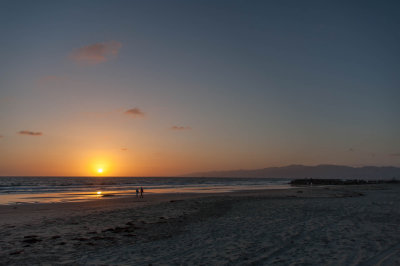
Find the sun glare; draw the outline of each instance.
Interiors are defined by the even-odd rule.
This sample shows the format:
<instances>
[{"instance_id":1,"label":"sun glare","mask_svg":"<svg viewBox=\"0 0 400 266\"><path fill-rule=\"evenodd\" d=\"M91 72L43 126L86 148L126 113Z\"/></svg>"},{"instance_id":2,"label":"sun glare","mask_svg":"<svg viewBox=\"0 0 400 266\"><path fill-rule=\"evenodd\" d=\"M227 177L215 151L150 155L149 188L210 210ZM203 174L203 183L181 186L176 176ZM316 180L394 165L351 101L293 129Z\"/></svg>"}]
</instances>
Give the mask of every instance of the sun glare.
<instances>
[{"instance_id":1,"label":"sun glare","mask_svg":"<svg viewBox=\"0 0 400 266\"><path fill-rule=\"evenodd\" d=\"M94 156L89 156L91 157L86 164L88 167L88 175L100 177L105 176L112 174L111 171L113 163L112 164L113 159L108 156L102 155L103 156L98 156L92 155Z\"/></svg>"}]
</instances>

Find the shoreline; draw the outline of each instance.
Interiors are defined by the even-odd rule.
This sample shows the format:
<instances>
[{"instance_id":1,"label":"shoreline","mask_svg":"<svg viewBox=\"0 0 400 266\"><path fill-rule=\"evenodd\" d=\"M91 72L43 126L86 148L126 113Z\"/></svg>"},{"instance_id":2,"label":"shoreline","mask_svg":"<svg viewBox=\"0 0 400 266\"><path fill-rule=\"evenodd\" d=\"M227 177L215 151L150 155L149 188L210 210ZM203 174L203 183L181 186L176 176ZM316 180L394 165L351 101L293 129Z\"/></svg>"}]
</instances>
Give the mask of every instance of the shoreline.
<instances>
[{"instance_id":1,"label":"shoreline","mask_svg":"<svg viewBox=\"0 0 400 266\"><path fill-rule=\"evenodd\" d=\"M260 196L268 198L281 197L329 197L327 191L338 197L348 197L359 196L359 193L349 191L346 186L337 185L327 186L312 186L294 185L288 188L270 189L240 190L225 192L203 193L144 193L144 199L137 199L135 195L124 195L112 197L102 197L77 201L55 202L24 203L10 204L0 204L0 225L8 223L18 223L43 218L53 218L78 214L83 210L87 213L127 208L139 208L159 204L164 202L194 199L200 199L210 197L239 197L244 196L253 197ZM64 212L59 212L60 208ZM310 192L303 194L299 194L299 193Z\"/></svg>"},{"instance_id":2,"label":"shoreline","mask_svg":"<svg viewBox=\"0 0 400 266\"><path fill-rule=\"evenodd\" d=\"M290 187L288 181L271 181L271 179L260 179L239 181L230 179L222 179L217 182L215 178L209 180L189 179L185 178L185 181L179 181L175 178L164 180L133 180L135 183L129 183L126 179L122 180L114 180L110 179L104 180L100 179L88 180L80 179L69 182L55 178L41 180L24 179L20 182L12 183L13 180L5 181L0 185L0 205L14 205L28 203L42 203L71 202L84 201L103 197L124 196L135 195L137 188L143 186L146 193L219 193L230 192L238 190L279 189L284 189ZM144 183L133 184L140 181ZM32 182L36 184L32 186Z\"/></svg>"},{"instance_id":3,"label":"shoreline","mask_svg":"<svg viewBox=\"0 0 400 266\"><path fill-rule=\"evenodd\" d=\"M285 188L279 188L237 190L227 192L199 193L195 192L185 193L144 193L144 199L136 198L136 195L121 195L109 197L101 197L76 201L54 202L38 202L32 203L28 202L7 204L0 204L0 225L7 221L19 221L23 219L41 218L44 215L68 215L67 211L75 212L85 208L87 212L96 211L100 211L117 208L139 208L145 206L157 204L170 201L212 197L253 196L261 195L264 197L301 197L295 189L306 191L313 190L314 192L319 191L319 193L309 194L303 195L309 197L327 196L320 190L330 190L332 191L341 190L342 186L320 186L316 187L296 185ZM62 213L57 212L60 207L65 211ZM23 217L14 218L25 212ZM6 212L9 216L7 217L3 216Z\"/></svg>"},{"instance_id":4,"label":"shoreline","mask_svg":"<svg viewBox=\"0 0 400 266\"><path fill-rule=\"evenodd\" d=\"M86 209L87 212L98 211L102 211L117 208L139 208L145 206L157 204L174 200L182 200L199 198L240 195L259 193L266 193L270 192L271 195L282 193L280 192L295 189L294 188L268 189L246 190L240 190L228 192L202 193L144 193L144 199L137 199L135 195L129 195L110 197L103 197L76 201L58 202L28 203L6 204L0 204L0 225L10 221L14 222L24 220L34 219L42 217L45 215L53 217L60 215L69 215L66 211L77 212L82 209ZM61 207L65 212L60 213L56 211ZM22 217L21 213L25 213ZM4 214L8 214L7 218Z\"/></svg>"}]
</instances>

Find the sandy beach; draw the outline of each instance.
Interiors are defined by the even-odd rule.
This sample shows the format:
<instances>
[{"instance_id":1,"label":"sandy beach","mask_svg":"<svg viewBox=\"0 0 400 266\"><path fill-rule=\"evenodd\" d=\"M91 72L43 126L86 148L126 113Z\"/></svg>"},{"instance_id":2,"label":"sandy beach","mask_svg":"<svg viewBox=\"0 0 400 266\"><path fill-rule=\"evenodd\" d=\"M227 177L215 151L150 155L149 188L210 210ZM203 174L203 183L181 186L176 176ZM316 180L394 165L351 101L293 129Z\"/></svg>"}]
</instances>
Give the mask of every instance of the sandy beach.
<instances>
[{"instance_id":1,"label":"sandy beach","mask_svg":"<svg viewBox=\"0 0 400 266\"><path fill-rule=\"evenodd\" d=\"M400 265L400 185L364 185L359 186L300 187L278 190L248 191L213 194L146 194L144 200L138 200L134 197L111 198L75 203L4 205L0 207L0 265L30 265L34 264L53 265L104 265L113 264L128 265L326 265Z\"/></svg>"}]
</instances>

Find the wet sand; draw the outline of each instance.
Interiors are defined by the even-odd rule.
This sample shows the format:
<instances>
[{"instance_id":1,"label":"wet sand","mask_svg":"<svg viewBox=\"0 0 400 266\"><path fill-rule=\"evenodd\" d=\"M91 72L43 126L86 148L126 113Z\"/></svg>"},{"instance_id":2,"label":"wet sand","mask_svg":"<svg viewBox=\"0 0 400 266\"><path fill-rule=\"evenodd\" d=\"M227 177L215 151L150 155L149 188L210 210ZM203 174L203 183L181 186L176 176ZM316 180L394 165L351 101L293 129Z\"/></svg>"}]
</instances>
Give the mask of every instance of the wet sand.
<instances>
[{"instance_id":1,"label":"wet sand","mask_svg":"<svg viewBox=\"0 0 400 266\"><path fill-rule=\"evenodd\" d=\"M160 194L146 195L144 200L138 201L135 197L121 198L103 198L99 200L75 203L31 204L0 206L0 265L60 264L75 265L129 264L134 265L169 265L173 264L194 265L219 265L223 264L238 265L400 265L400 185L364 185L359 186L300 187L282 190L249 191L213 194Z\"/></svg>"}]
</instances>

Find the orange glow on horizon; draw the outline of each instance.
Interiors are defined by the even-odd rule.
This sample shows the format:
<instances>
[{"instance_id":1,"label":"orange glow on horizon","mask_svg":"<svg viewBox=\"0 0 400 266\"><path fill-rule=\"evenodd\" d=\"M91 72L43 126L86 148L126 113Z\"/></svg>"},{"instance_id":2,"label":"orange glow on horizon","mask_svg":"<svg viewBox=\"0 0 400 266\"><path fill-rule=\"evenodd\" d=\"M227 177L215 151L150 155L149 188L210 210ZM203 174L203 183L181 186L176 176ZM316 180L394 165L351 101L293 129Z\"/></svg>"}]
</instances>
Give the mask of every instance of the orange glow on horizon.
<instances>
[{"instance_id":1,"label":"orange glow on horizon","mask_svg":"<svg viewBox=\"0 0 400 266\"><path fill-rule=\"evenodd\" d=\"M91 158L93 159L88 160L86 164L87 169L90 169L90 175L102 176L106 176L114 174L111 170L113 169L115 165L114 160L109 156L101 155L103 156L96 156Z\"/></svg>"}]
</instances>

